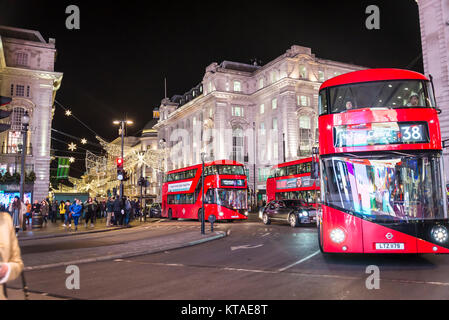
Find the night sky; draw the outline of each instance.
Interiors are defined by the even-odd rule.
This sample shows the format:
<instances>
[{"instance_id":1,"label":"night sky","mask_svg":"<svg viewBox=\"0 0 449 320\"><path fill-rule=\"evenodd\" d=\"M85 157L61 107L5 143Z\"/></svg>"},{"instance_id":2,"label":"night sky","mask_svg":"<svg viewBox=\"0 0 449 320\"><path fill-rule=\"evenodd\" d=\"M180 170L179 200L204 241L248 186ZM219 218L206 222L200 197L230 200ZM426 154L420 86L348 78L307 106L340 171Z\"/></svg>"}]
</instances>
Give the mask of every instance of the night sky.
<instances>
[{"instance_id":1,"label":"night sky","mask_svg":"<svg viewBox=\"0 0 449 320\"><path fill-rule=\"evenodd\" d=\"M195 1L179 3L166 1L70 1L0 0L0 24L40 31L45 39L55 38L58 52L55 70L64 73L63 82L56 99L65 106L71 109L75 115L105 139L112 140L117 137L117 128L112 124L112 120L126 117L135 123L127 132L131 135L140 135L142 127L152 118L152 109L158 106L164 95L164 77L167 77L168 97L184 93L201 81L206 67L211 63L226 60L248 63L255 58L267 63L282 54L294 44L310 47L317 57L372 67L398 67L423 72L418 10L418 6L414 0L363 1L359 0L307 1L284 2L280 1L207 1L203 2ZM81 138L86 137L89 141L96 142L94 135L73 118L67 118L57 105L53 128ZM65 28L66 7L71 4L79 5L81 13L81 30L69 30ZM372 3L380 8L380 30L367 30L365 8ZM71 171L71 176L80 176L84 168L83 160L77 160ZM68 149L64 144L52 141L52 148L60 150ZM52 137L69 142L74 140L53 132ZM83 159L83 154L75 154L76 159ZM57 155L71 155L56 151Z\"/></svg>"}]
</instances>

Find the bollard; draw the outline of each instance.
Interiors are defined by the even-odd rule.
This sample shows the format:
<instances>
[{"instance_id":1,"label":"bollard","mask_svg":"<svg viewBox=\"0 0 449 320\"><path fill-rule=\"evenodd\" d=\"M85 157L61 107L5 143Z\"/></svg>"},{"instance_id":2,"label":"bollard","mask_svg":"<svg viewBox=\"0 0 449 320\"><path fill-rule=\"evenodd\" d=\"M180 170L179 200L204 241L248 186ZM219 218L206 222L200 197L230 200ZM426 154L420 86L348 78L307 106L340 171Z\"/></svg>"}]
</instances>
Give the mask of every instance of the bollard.
<instances>
[{"instance_id":1,"label":"bollard","mask_svg":"<svg viewBox=\"0 0 449 320\"><path fill-rule=\"evenodd\" d=\"M216 220L216 219L215 215L210 215L208 219L208 220L211 224L211 232L213 232L213 225Z\"/></svg>"}]
</instances>

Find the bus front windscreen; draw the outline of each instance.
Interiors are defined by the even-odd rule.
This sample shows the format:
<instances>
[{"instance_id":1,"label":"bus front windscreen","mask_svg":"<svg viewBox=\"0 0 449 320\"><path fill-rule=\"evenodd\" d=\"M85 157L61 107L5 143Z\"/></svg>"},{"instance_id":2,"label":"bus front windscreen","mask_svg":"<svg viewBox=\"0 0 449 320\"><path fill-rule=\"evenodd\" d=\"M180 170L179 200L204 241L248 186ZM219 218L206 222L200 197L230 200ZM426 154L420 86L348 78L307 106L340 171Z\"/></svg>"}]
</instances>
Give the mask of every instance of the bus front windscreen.
<instances>
[{"instance_id":1,"label":"bus front windscreen","mask_svg":"<svg viewBox=\"0 0 449 320\"><path fill-rule=\"evenodd\" d=\"M226 207L232 209L238 210L239 209L247 209L247 189L233 189L215 188L213 189L209 189L205 196L205 203L211 204L215 204Z\"/></svg>"},{"instance_id":2,"label":"bus front windscreen","mask_svg":"<svg viewBox=\"0 0 449 320\"><path fill-rule=\"evenodd\" d=\"M392 81L382 81L358 83L348 85L344 85L330 88L329 93L331 113L337 113L347 111L352 109L371 108L392 108L415 107L434 107L435 105L433 100L432 91L428 82L417 80L396 80Z\"/></svg>"},{"instance_id":3,"label":"bus front windscreen","mask_svg":"<svg viewBox=\"0 0 449 320\"><path fill-rule=\"evenodd\" d=\"M406 154L402 153L379 157L355 158L351 156L346 157L342 156L322 159L323 173L322 178L324 189L324 204L355 214L371 221L390 222L431 219L447 219L447 207L442 178L442 158L436 153Z\"/></svg>"}]
</instances>

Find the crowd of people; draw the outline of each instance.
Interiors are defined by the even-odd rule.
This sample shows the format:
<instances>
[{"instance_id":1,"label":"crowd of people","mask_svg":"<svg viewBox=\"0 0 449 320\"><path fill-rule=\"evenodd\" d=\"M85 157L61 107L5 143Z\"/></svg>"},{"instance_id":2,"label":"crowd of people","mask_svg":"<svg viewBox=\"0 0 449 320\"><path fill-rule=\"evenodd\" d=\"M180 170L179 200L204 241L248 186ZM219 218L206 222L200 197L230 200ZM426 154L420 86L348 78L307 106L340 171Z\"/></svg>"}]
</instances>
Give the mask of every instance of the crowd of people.
<instances>
[{"instance_id":1,"label":"crowd of people","mask_svg":"<svg viewBox=\"0 0 449 320\"><path fill-rule=\"evenodd\" d=\"M48 198L40 202L36 199L32 204L27 201L24 203L16 196L7 207L4 211L8 211L12 217L14 226L17 233L20 229L25 230L32 227L32 216L41 216L43 228L50 223L56 223L60 219L63 227L71 231L73 222L75 231L77 231L80 219L84 221L85 228L94 228L98 218L106 218L106 227L117 226L128 226L131 221L138 217L142 217L142 213L139 201L131 200L126 197L121 198L117 197L110 197L106 200L99 200L90 197L84 202L76 198L71 202L68 200L59 202L56 200L50 201Z\"/></svg>"}]
</instances>

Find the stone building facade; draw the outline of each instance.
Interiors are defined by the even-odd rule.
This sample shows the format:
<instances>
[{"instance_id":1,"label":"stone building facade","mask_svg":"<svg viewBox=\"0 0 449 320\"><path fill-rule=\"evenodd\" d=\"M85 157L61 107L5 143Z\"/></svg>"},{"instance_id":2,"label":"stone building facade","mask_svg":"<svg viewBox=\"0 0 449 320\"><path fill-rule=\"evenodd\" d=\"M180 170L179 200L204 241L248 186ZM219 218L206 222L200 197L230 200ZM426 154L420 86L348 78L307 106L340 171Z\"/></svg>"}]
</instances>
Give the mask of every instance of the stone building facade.
<instances>
[{"instance_id":1,"label":"stone building facade","mask_svg":"<svg viewBox=\"0 0 449 320\"><path fill-rule=\"evenodd\" d=\"M201 162L201 152L206 152L206 160L229 159L242 162L246 166L250 189L263 194L269 170L275 164L300 158L310 156L312 147L317 143L317 124L318 90L322 82L337 75L363 69L364 67L318 58L314 55L310 48L294 45L283 54L263 66L226 61L210 64L206 69L201 83L184 94L163 99L159 107L160 115L159 121L154 127L158 132L158 138L167 141L167 170L183 167Z\"/></svg>"},{"instance_id":2,"label":"stone building facade","mask_svg":"<svg viewBox=\"0 0 449 320\"><path fill-rule=\"evenodd\" d=\"M431 74L433 78L437 103L442 112L439 116L441 128L442 139L446 140L443 152L446 183L449 183L449 1L445 0L420 0L418 1L423 55L424 71L426 75Z\"/></svg>"},{"instance_id":3,"label":"stone building facade","mask_svg":"<svg viewBox=\"0 0 449 320\"><path fill-rule=\"evenodd\" d=\"M53 106L56 93L61 84L63 74L54 70L56 55L55 40L51 39L47 42L38 31L29 30L0 26L0 95L13 98L11 104L5 107L12 113L8 120L11 124L11 129L0 134L0 171L4 172L8 171L12 174L20 171L20 156L22 145L21 120L24 113L28 111L30 118L26 163L26 170L35 172L36 178L33 188L33 198L39 200L48 197L50 170L50 153Z\"/></svg>"}]
</instances>

